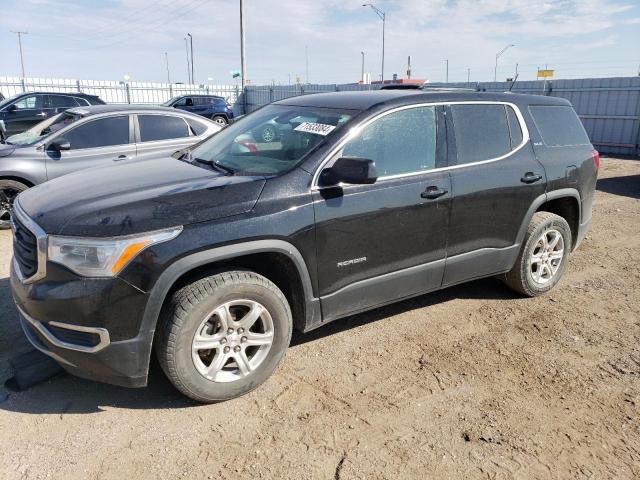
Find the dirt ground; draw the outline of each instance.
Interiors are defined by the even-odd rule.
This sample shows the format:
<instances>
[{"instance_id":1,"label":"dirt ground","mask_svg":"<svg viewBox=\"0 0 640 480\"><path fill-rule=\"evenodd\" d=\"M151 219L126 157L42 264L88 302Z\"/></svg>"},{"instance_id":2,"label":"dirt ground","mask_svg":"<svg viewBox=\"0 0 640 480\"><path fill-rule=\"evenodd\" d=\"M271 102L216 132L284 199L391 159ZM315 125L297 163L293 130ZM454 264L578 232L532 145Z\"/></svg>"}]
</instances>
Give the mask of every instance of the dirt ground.
<instances>
[{"instance_id":1,"label":"dirt ground","mask_svg":"<svg viewBox=\"0 0 640 480\"><path fill-rule=\"evenodd\" d=\"M310 334L295 336L283 364L263 387L240 399L210 406L195 405L175 392L155 364L148 389L128 390L62 375L21 393L10 392L6 401L0 388L0 477L4 479L85 478L99 479L250 478L349 479L357 478L608 479L640 478L640 190L640 161L604 158L598 184L592 229L583 245L571 257L569 270L559 286L546 296L534 299L519 298L495 279L478 281L342 320ZM0 381L9 377L6 359L29 348L20 333L7 278L11 236L0 231Z\"/></svg>"}]
</instances>

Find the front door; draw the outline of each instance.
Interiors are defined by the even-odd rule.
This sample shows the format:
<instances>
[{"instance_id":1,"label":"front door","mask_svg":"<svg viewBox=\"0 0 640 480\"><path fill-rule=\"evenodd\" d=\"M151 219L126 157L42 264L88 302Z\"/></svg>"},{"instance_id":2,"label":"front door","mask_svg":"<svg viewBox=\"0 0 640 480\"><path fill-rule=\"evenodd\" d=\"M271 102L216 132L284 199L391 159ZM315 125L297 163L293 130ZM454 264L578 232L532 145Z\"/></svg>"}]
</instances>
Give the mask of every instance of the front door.
<instances>
[{"instance_id":1,"label":"front door","mask_svg":"<svg viewBox=\"0 0 640 480\"><path fill-rule=\"evenodd\" d=\"M43 95L33 94L21 98L5 109L6 114L4 119L7 136L23 132L46 118L47 114L44 108Z\"/></svg>"},{"instance_id":2,"label":"front door","mask_svg":"<svg viewBox=\"0 0 640 480\"><path fill-rule=\"evenodd\" d=\"M431 171L444 165L446 148L441 106L411 106L387 112L364 127L358 135L346 143L327 165L341 157L359 157L374 160L379 178L373 185L347 185L316 190L313 195L316 223L317 264L318 284L325 321L440 287L443 275L451 192L449 176L446 171Z\"/></svg>"},{"instance_id":3,"label":"front door","mask_svg":"<svg viewBox=\"0 0 640 480\"><path fill-rule=\"evenodd\" d=\"M135 144L132 140L129 115L117 115L88 121L64 131L54 138L52 142L64 140L68 141L71 149L59 152L50 148L46 149L46 166L48 179L50 179L76 171L88 168L110 165L120 162L128 161L134 158L136 153Z\"/></svg>"}]
</instances>

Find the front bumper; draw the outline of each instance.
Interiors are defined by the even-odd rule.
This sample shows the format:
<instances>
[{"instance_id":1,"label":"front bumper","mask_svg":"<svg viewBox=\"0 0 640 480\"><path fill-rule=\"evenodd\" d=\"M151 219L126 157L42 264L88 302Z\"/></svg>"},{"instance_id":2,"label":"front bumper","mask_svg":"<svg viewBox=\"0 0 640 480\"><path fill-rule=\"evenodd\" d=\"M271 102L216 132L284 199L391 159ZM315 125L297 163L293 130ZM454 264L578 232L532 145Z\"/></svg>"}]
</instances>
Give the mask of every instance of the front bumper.
<instances>
[{"instance_id":1,"label":"front bumper","mask_svg":"<svg viewBox=\"0 0 640 480\"><path fill-rule=\"evenodd\" d=\"M72 274L67 271L54 274L55 265L44 280L30 284L23 283L16 273L16 267L12 263L10 280L13 296L21 318L21 326L27 338L34 347L53 358L67 371L77 376L107 383L130 387L146 386L153 331L142 330L140 322L149 296L120 279L76 279L61 278Z\"/></svg>"}]
</instances>

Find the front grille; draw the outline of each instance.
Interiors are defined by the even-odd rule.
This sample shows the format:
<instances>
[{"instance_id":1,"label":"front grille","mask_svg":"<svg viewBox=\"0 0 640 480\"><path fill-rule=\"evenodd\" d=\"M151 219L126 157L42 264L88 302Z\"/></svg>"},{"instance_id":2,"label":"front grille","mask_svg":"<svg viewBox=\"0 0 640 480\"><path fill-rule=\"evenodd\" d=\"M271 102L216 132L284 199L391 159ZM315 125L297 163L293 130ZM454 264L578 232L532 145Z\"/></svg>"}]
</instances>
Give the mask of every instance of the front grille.
<instances>
[{"instance_id":1,"label":"front grille","mask_svg":"<svg viewBox=\"0 0 640 480\"><path fill-rule=\"evenodd\" d=\"M15 215L12 218L14 233L14 238L13 249L14 257L23 276L27 279L36 273L38 266L38 255L37 240L34 234L21 223Z\"/></svg>"}]
</instances>

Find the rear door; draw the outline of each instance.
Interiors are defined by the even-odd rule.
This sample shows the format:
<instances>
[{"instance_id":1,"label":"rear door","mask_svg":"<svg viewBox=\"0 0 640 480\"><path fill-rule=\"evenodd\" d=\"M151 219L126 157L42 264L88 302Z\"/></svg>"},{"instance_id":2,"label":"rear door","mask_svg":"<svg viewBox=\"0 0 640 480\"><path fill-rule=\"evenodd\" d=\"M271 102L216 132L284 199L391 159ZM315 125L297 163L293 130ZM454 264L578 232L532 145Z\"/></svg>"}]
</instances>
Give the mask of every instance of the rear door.
<instances>
[{"instance_id":1,"label":"rear door","mask_svg":"<svg viewBox=\"0 0 640 480\"><path fill-rule=\"evenodd\" d=\"M471 102L462 104L452 104L447 107L448 131L452 131L449 160L453 195L444 284L447 285L508 270L517 256L520 248L517 242L518 232L529 208L535 199L545 192L546 178L543 166L537 160L530 145L528 130L517 106L504 103Z\"/></svg>"},{"instance_id":2,"label":"rear door","mask_svg":"<svg viewBox=\"0 0 640 480\"><path fill-rule=\"evenodd\" d=\"M48 117L52 116L65 110L71 108L78 106L77 102L74 98L70 96L49 94L44 96L44 110Z\"/></svg>"},{"instance_id":3,"label":"rear door","mask_svg":"<svg viewBox=\"0 0 640 480\"><path fill-rule=\"evenodd\" d=\"M186 121L181 117L176 115L158 114L137 114L137 141L136 145L137 157L141 159L150 158L160 156L168 156L194 143L198 138L193 135Z\"/></svg>"},{"instance_id":4,"label":"rear door","mask_svg":"<svg viewBox=\"0 0 640 480\"><path fill-rule=\"evenodd\" d=\"M133 130L130 115L123 114L100 118L93 120L89 120L62 132L51 141L66 139L70 144L71 150L59 152L46 148L46 156L47 178L51 179L75 171L93 167L111 165L117 162L126 161L134 158L136 149L133 140Z\"/></svg>"},{"instance_id":5,"label":"rear door","mask_svg":"<svg viewBox=\"0 0 640 480\"><path fill-rule=\"evenodd\" d=\"M313 194L316 223L317 269L323 317L329 320L371 307L437 288L441 285L445 256L451 192L448 172L439 170L445 160L444 126L441 107L427 106L410 106L386 113L374 120L335 154L326 166L341 157L359 157L374 160L379 177L373 185L345 185L341 187L319 188Z\"/></svg>"}]
</instances>

